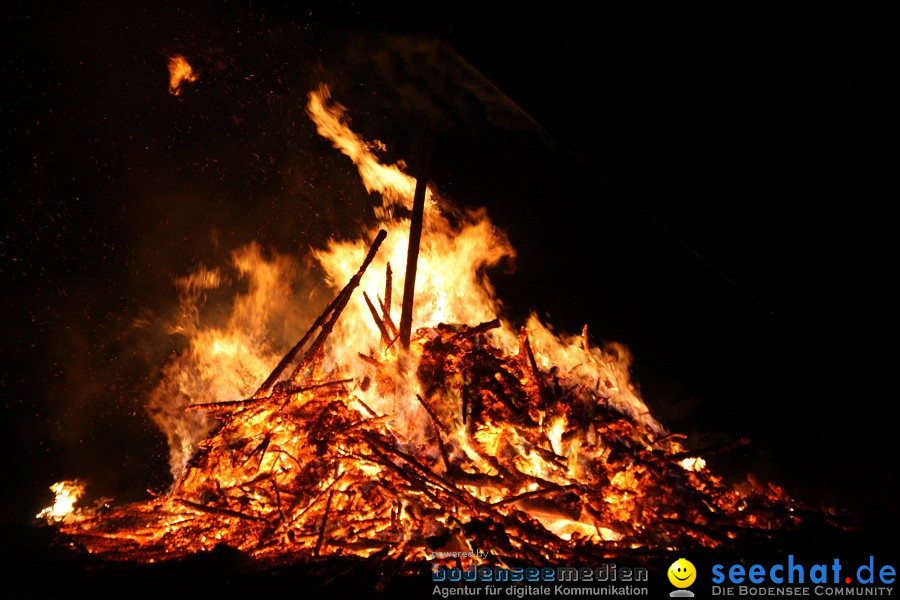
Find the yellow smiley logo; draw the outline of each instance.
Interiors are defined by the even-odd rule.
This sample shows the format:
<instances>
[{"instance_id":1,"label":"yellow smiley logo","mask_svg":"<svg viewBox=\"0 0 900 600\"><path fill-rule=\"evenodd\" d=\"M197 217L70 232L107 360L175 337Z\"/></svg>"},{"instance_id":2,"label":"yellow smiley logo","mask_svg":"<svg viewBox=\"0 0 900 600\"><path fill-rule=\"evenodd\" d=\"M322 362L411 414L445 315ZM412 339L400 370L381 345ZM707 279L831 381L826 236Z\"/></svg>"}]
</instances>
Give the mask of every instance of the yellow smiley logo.
<instances>
[{"instance_id":1,"label":"yellow smiley logo","mask_svg":"<svg viewBox=\"0 0 900 600\"><path fill-rule=\"evenodd\" d=\"M679 558L668 568L668 578L672 585L678 588L686 588L693 584L696 578L697 573L693 564L689 561L683 558Z\"/></svg>"}]
</instances>

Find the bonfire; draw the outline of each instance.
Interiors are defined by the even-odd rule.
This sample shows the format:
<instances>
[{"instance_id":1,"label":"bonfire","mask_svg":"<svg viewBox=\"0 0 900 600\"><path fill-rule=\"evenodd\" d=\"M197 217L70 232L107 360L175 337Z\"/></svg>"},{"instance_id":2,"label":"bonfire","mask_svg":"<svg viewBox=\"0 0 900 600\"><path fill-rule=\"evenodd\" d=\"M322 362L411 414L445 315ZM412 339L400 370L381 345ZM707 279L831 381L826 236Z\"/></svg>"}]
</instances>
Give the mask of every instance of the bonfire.
<instances>
[{"instance_id":1,"label":"bonfire","mask_svg":"<svg viewBox=\"0 0 900 600\"><path fill-rule=\"evenodd\" d=\"M376 225L354 240L335 241L314 253L336 294L295 346L280 356L264 334L273 306L285 304L283 261L265 258L257 245L234 252L234 268L250 281L249 292L236 301L229 330L201 327L196 317L202 292L220 285L221 273L206 270L182 281L186 320L176 329L191 337L189 348L169 363L148 408L169 439L174 484L146 501L79 510L82 482L57 483L58 502L40 514L87 552L106 559L151 562L181 557L226 545L270 564L351 556L414 565L440 551L469 553L462 563L551 565L581 563L631 549L667 550L732 545L742 539L796 526L799 520L793 501L779 487L750 480L733 485L711 471L702 458L652 417L629 378L630 355L621 345L593 346L586 328L578 335L557 335L534 315L521 327L506 321L484 270L515 254L505 236L482 211L460 210L430 186L426 190L415 290L415 311L409 344L402 342L398 297L408 271L409 217L417 182L398 165L383 165L375 155L379 144L367 142L351 130L344 110L322 85L310 93L307 109L320 134L356 164L366 189L381 196Z\"/></svg>"}]
</instances>

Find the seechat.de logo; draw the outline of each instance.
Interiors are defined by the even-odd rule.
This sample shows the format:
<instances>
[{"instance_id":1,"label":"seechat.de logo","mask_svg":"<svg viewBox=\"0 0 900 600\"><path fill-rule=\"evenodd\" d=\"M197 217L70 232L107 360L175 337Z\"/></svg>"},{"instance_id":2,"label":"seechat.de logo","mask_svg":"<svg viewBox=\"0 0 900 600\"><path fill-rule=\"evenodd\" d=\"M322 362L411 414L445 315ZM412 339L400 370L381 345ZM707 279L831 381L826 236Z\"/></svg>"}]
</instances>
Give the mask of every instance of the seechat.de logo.
<instances>
[{"instance_id":1,"label":"seechat.de logo","mask_svg":"<svg viewBox=\"0 0 900 600\"><path fill-rule=\"evenodd\" d=\"M689 561L683 558L680 558L671 564L667 572L668 578L671 584L677 589L670 592L670 597L692 597L695 595L688 588L695 582L697 574L695 566Z\"/></svg>"}]
</instances>

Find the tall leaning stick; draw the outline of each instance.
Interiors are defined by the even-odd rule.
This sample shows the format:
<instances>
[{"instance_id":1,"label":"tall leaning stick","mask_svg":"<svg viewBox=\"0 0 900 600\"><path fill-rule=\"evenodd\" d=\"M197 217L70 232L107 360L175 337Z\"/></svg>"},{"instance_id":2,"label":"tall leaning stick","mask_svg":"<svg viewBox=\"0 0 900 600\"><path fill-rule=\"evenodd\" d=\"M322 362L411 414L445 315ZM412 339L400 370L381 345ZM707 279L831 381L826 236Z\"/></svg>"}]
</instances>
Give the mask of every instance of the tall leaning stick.
<instances>
[{"instance_id":1,"label":"tall leaning stick","mask_svg":"<svg viewBox=\"0 0 900 600\"><path fill-rule=\"evenodd\" d=\"M417 265L423 221L425 198L426 194L428 173L430 166L433 139L429 135L424 142L418 171L411 218L406 270L399 328L399 339L403 348L408 349L410 344Z\"/></svg>"}]
</instances>

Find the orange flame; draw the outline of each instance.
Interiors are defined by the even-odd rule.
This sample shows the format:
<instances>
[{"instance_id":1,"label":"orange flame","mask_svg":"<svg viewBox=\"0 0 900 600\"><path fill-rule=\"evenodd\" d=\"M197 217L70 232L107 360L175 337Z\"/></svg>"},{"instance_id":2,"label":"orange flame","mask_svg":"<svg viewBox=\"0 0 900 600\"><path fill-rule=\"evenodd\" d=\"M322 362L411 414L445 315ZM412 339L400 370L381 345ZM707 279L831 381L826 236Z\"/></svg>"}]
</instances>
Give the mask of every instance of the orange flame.
<instances>
[{"instance_id":1,"label":"orange flame","mask_svg":"<svg viewBox=\"0 0 900 600\"><path fill-rule=\"evenodd\" d=\"M169 58L168 66L169 74L169 93L176 96L180 95L182 82L194 82L199 78L183 55L174 55Z\"/></svg>"},{"instance_id":2,"label":"orange flame","mask_svg":"<svg viewBox=\"0 0 900 600\"><path fill-rule=\"evenodd\" d=\"M170 464L173 475L178 475L214 422L202 412L184 412L185 406L225 399L240 399L252 393L278 360L281 349L276 343L300 328L299 321L304 315L292 283L299 279L297 264L289 256L277 254L267 257L258 244L252 243L232 252L230 269L226 271L202 269L175 282L180 292L181 311L170 332L185 337L189 345L163 368L161 383L152 391L147 406L151 416L167 437L170 451ZM207 294L228 284L231 277L246 283L246 291L233 296L227 316L217 321L205 315L203 310Z\"/></svg>"},{"instance_id":3,"label":"orange flame","mask_svg":"<svg viewBox=\"0 0 900 600\"><path fill-rule=\"evenodd\" d=\"M429 185L424 217L422 242L418 261L413 328L446 323L481 323L498 317L503 307L484 271L506 259L514 259L515 252L504 233L494 226L484 210L464 211L454 206ZM328 283L337 289L354 274L376 230L387 229L388 237L375 261L363 278L360 286L372 299L381 294L384 269L388 262L400 276L395 281L395 287L402 290L408 242L409 220L394 218L392 208L397 205L410 208L416 180L402 171L398 165L381 165L371 150L381 143L368 144L347 126L342 105L330 102L330 90L323 85L310 93L307 109L319 132L354 162L367 190L378 192L385 201L381 210L376 210L377 224L368 230L364 239L330 242L327 248L313 253L326 273ZM610 352L591 347L585 348L581 337L558 337L533 314L527 325L541 367L559 366L570 382L598 387L615 407L626 412L657 433L663 431L634 390L629 378L630 356L623 347L614 346ZM380 335L362 298L355 297L336 329L330 351L333 364L363 366L356 349L361 342L377 348ZM501 329L492 333L493 341L503 350L515 353L519 344L517 331L504 320ZM408 389L408 397L397 403L417 414L416 389ZM365 402L380 408L384 400L374 390L363 394ZM391 308L394 315L399 315L400 298L395 296Z\"/></svg>"}]
</instances>

